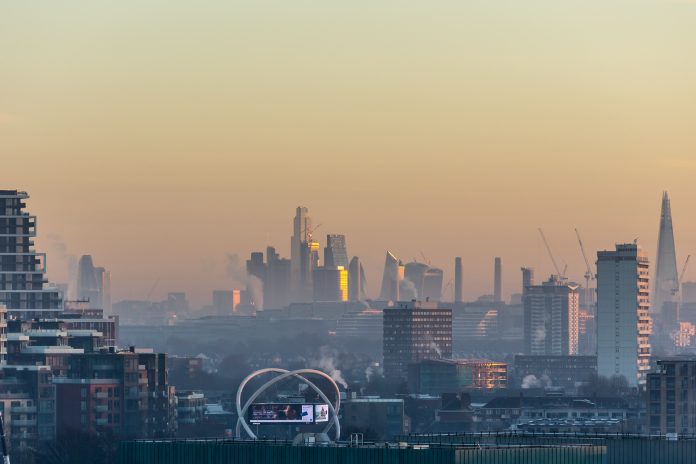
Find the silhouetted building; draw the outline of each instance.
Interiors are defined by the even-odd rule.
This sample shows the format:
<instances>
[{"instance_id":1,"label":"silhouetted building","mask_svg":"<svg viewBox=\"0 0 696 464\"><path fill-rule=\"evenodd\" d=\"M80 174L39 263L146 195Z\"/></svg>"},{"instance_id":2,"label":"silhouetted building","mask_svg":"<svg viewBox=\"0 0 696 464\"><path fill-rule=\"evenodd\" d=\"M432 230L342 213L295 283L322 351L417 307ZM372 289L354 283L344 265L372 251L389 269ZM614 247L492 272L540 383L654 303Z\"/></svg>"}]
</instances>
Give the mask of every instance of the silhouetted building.
<instances>
[{"instance_id":1,"label":"silhouetted building","mask_svg":"<svg viewBox=\"0 0 696 464\"><path fill-rule=\"evenodd\" d=\"M213 308L216 315L231 315L236 311L237 307L240 303L240 290L234 289L229 291L223 290L217 290L213 291Z\"/></svg>"},{"instance_id":2,"label":"silhouetted building","mask_svg":"<svg viewBox=\"0 0 696 464\"><path fill-rule=\"evenodd\" d=\"M500 257L495 257L494 276L494 288L493 301L497 303L498 302L502 302L502 262Z\"/></svg>"},{"instance_id":3,"label":"silhouetted building","mask_svg":"<svg viewBox=\"0 0 696 464\"><path fill-rule=\"evenodd\" d=\"M667 191L664 191L662 199L660 223L657 252L657 258L651 312L654 315L661 314L665 302L675 302L679 289L679 284L677 270L676 255L671 211L670 200ZM660 323L659 318L654 321Z\"/></svg>"},{"instance_id":4,"label":"silhouetted building","mask_svg":"<svg viewBox=\"0 0 696 464\"><path fill-rule=\"evenodd\" d=\"M570 284L566 280L556 276L552 276L549 280L538 286L530 285L525 287L524 306L525 352L530 355L578 355L579 320L579 299L578 286Z\"/></svg>"},{"instance_id":5,"label":"silhouetted building","mask_svg":"<svg viewBox=\"0 0 696 464\"><path fill-rule=\"evenodd\" d=\"M348 301L348 272L343 266L331 267L324 266L314 270L313 282L314 296L314 301Z\"/></svg>"},{"instance_id":6,"label":"silhouetted building","mask_svg":"<svg viewBox=\"0 0 696 464\"><path fill-rule=\"evenodd\" d=\"M264 309L277 309L285 306L291 302L291 261L285 258L281 258L275 250L275 248L269 246L266 251L267 255L267 265L266 280L264 283Z\"/></svg>"},{"instance_id":7,"label":"silhouetted building","mask_svg":"<svg viewBox=\"0 0 696 464\"><path fill-rule=\"evenodd\" d=\"M384 308L383 338L384 374L386 379L395 380L407 380L408 374L408 365L426 359L451 358L452 352L452 310L439 308L435 302L397 302L394 307Z\"/></svg>"},{"instance_id":8,"label":"silhouetted building","mask_svg":"<svg viewBox=\"0 0 696 464\"><path fill-rule=\"evenodd\" d=\"M387 252L385 262L380 298L387 301L399 301L401 283L404 279L405 268L401 261L396 258L391 252Z\"/></svg>"},{"instance_id":9,"label":"silhouetted building","mask_svg":"<svg viewBox=\"0 0 696 464\"><path fill-rule=\"evenodd\" d=\"M364 270L362 264L357 256L356 256L351 259L349 270L348 284L349 288L349 301L361 301L366 298L365 291L365 287L366 283Z\"/></svg>"},{"instance_id":10,"label":"silhouetted building","mask_svg":"<svg viewBox=\"0 0 696 464\"><path fill-rule=\"evenodd\" d=\"M521 267L522 277L522 295L526 292L527 287L534 285L534 269L527 267Z\"/></svg>"},{"instance_id":11,"label":"silhouetted building","mask_svg":"<svg viewBox=\"0 0 696 464\"><path fill-rule=\"evenodd\" d=\"M454 303L461 303L463 300L463 291L462 293L463 284L462 257L456 257L455 260L454 283Z\"/></svg>"},{"instance_id":12,"label":"silhouetted building","mask_svg":"<svg viewBox=\"0 0 696 464\"><path fill-rule=\"evenodd\" d=\"M615 251L599 251L597 265L597 335L598 374L607 377L623 374L632 386L645 383L645 375L649 367L650 352L649 279L649 265L648 258L636 244L618 244Z\"/></svg>"},{"instance_id":13,"label":"silhouetted building","mask_svg":"<svg viewBox=\"0 0 696 464\"><path fill-rule=\"evenodd\" d=\"M35 317L51 317L51 315L62 311L63 305L62 293L57 289L46 286L46 254L35 252L33 239L36 235L36 218L25 211L25 200L30 197L27 193L14 190L0 190L0 258L0 304L6 305L8 316L29 319Z\"/></svg>"},{"instance_id":14,"label":"silhouetted building","mask_svg":"<svg viewBox=\"0 0 696 464\"><path fill-rule=\"evenodd\" d=\"M347 269L349 265L347 252L345 235L333 234L328 234L327 239L326 246L324 250L324 267L336 267L341 266Z\"/></svg>"}]
</instances>

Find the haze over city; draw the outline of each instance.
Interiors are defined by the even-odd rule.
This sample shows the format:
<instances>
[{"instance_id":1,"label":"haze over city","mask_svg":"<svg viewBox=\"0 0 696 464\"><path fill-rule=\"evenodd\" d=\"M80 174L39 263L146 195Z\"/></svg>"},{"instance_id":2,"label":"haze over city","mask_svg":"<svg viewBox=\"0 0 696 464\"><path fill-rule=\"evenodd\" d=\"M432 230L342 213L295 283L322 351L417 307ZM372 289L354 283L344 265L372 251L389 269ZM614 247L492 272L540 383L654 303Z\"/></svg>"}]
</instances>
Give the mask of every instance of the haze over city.
<instances>
[{"instance_id":1,"label":"haze over city","mask_svg":"<svg viewBox=\"0 0 696 464\"><path fill-rule=\"evenodd\" d=\"M391 250L404 261L425 256L451 279L452 256L464 257L465 293L470 299L491 291L493 256L503 257L505 296L517 290L519 265L534 266L541 277L554 271L536 230L542 226L570 277L580 281L584 268L572 228L579 228L591 252L637 238L654 261L661 191L669 189L673 204L678 260L696 249L696 224L688 211L696 196L693 180L696 114L695 5L687 1L593 1L583 2L360 2L319 4L315 2L140 2L136 5L76 2L44 3L39 10L24 2L0 6L0 42L4 53L0 83L0 148L3 153L2 184L28 190L44 231L36 243L50 254L48 273L52 281L66 281L68 257L88 253L111 267L115 298L143 298L158 278L154 296L163 297L169 290L186 289L195 303L206 304L211 290L235 285L225 273L226 253L242 256L271 244L287 257L294 207L309 207L322 245L325 233L346 233L350 252L364 260L370 295L378 294L385 250Z\"/></svg>"}]
</instances>

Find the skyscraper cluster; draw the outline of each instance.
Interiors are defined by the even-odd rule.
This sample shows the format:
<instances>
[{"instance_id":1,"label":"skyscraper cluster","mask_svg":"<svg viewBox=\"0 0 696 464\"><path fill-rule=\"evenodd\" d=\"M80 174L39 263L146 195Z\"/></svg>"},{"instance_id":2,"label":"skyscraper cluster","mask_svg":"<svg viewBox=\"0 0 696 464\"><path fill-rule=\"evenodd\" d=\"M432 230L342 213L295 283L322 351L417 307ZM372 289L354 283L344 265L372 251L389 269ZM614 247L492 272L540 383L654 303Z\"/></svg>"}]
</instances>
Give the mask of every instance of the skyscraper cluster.
<instances>
[{"instance_id":1,"label":"skyscraper cluster","mask_svg":"<svg viewBox=\"0 0 696 464\"><path fill-rule=\"evenodd\" d=\"M366 282L364 269L357 256L349 260L345 234L327 234L322 261L320 254L321 248L319 242L314 239L314 233L318 227L313 225L308 208L300 206L296 208L290 244L290 259L281 258L274 247L267 247L265 260L262 252L252 252L246 264L247 278L247 291L252 297L252 303L255 309L281 308L291 303L312 302L358 301L366 298Z\"/></svg>"}]
</instances>

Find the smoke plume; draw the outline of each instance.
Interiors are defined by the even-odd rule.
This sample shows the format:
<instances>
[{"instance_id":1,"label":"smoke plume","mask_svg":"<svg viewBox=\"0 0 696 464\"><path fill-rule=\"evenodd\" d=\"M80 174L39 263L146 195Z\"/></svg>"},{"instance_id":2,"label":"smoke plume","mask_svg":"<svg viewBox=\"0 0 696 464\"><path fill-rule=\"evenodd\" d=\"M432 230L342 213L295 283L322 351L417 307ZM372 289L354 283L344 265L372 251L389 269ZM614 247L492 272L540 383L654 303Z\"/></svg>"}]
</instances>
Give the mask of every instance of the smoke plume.
<instances>
[{"instance_id":1,"label":"smoke plume","mask_svg":"<svg viewBox=\"0 0 696 464\"><path fill-rule=\"evenodd\" d=\"M327 346L322 346L320 349L320 358L311 360L311 367L321 370L329 375L336 382L345 388L349 387L342 374L341 370L336 367L336 351Z\"/></svg>"},{"instance_id":2,"label":"smoke plume","mask_svg":"<svg viewBox=\"0 0 696 464\"><path fill-rule=\"evenodd\" d=\"M237 253L226 253L226 273L233 279L236 284L245 286L247 291L249 292L257 310L263 309L263 281L256 276L248 274L244 263Z\"/></svg>"}]
</instances>

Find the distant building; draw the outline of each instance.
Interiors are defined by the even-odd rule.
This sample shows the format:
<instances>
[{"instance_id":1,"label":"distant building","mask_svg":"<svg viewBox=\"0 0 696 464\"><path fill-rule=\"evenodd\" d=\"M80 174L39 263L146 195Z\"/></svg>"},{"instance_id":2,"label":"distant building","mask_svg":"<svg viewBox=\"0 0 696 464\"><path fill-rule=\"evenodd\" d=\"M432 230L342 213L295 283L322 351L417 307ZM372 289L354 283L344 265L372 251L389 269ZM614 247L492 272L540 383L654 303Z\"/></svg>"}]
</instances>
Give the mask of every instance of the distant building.
<instances>
[{"instance_id":1,"label":"distant building","mask_svg":"<svg viewBox=\"0 0 696 464\"><path fill-rule=\"evenodd\" d=\"M691 303L696 303L696 282L689 281L681 283L681 291L682 303L693 304Z\"/></svg>"},{"instance_id":2,"label":"distant building","mask_svg":"<svg viewBox=\"0 0 696 464\"><path fill-rule=\"evenodd\" d=\"M522 294L526 293L527 287L534 285L534 269L529 267L521 267L522 277Z\"/></svg>"},{"instance_id":3,"label":"distant building","mask_svg":"<svg viewBox=\"0 0 696 464\"><path fill-rule=\"evenodd\" d=\"M581 384L587 382L597 375L597 356L566 356L548 355L538 356L516 355L514 359L514 373L518 383L515 387L552 386L562 387L572 392Z\"/></svg>"},{"instance_id":4,"label":"distant building","mask_svg":"<svg viewBox=\"0 0 696 464\"><path fill-rule=\"evenodd\" d=\"M503 301L502 292L502 261L500 257L496 257L494 267L494 286L493 301L498 303Z\"/></svg>"},{"instance_id":5,"label":"distant building","mask_svg":"<svg viewBox=\"0 0 696 464\"><path fill-rule=\"evenodd\" d=\"M387 301L398 301L400 297L400 292L401 282L404 280L405 268L402 262L395 257L391 252L387 252L386 256L381 289L380 295L380 299Z\"/></svg>"},{"instance_id":6,"label":"distant building","mask_svg":"<svg viewBox=\"0 0 696 464\"><path fill-rule=\"evenodd\" d=\"M63 297L61 292L55 288L46 287L46 254L35 252L33 238L37 236L36 217L25 211L26 205L25 200L29 198L28 193L15 190L0 190L0 210L3 214L0 218L0 256L0 304L6 305L8 316L29 319L36 317L50 317L63 310Z\"/></svg>"},{"instance_id":7,"label":"distant building","mask_svg":"<svg viewBox=\"0 0 696 464\"><path fill-rule=\"evenodd\" d=\"M328 234L327 237L326 247L324 249L324 267L336 267L341 266L347 269L349 265L347 252L345 235L335 234Z\"/></svg>"},{"instance_id":8,"label":"distant building","mask_svg":"<svg viewBox=\"0 0 696 464\"><path fill-rule=\"evenodd\" d=\"M647 424L649 433L660 434L672 433L692 435L696 433L696 375L696 359L657 360L657 369L647 375L647 397L648 419Z\"/></svg>"},{"instance_id":9,"label":"distant building","mask_svg":"<svg viewBox=\"0 0 696 464\"><path fill-rule=\"evenodd\" d=\"M91 308L103 309L107 315L111 313L111 273L102 267L94 267L92 255L83 255L78 262L78 270L76 294L77 299L88 301Z\"/></svg>"},{"instance_id":10,"label":"distant building","mask_svg":"<svg viewBox=\"0 0 696 464\"><path fill-rule=\"evenodd\" d=\"M287 305L291 302L292 293L291 276L291 261L285 258L281 258L274 248L269 246L266 251L267 265L266 278L263 291L264 295L264 309L277 309Z\"/></svg>"},{"instance_id":11,"label":"distant building","mask_svg":"<svg viewBox=\"0 0 696 464\"><path fill-rule=\"evenodd\" d=\"M668 193L665 190L662 197L661 212L657 251L657 258L652 300L651 314L655 316L662 313L664 304L670 302L677 302L676 298L679 290L679 282L678 278L675 245L670 201ZM658 317L654 317L655 322L659 325L663 321Z\"/></svg>"},{"instance_id":12,"label":"distant building","mask_svg":"<svg viewBox=\"0 0 696 464\"><path fill-rule=\"evenodd\" d=\"M408 432L408 423L404 411L404 400L400 398L358 397L350 398L341 401L340 421L342 429L351 432L363 433L364 440L379 440L390 439Z\"/></svg>"},{"instance_id":13,"label":"distant building","mask_svg":"<svg viewBox=\"0 0 696 464\"><path fill-rule=\"evenodd\" d=\"M213 291L213 308L216 315L232 315L236 310L241 301L240 290L236 289L231 290L217 290Z\"/></svg>"},{"instance_id":14,"label":"distant building","mask_svg":"<svg viewBox=\"0 0 696 464\"><path fill-rule=\"evenodd\" d=\"M412 393L434 395L441 395L445 393L458 393L465 389L481 389L485 390L507 388L507 364L493 361L464 359L459 360L441 359L428 359L409 365L409 389Z\"/></svg>"},{"instance_id":15,"label":"distant building","mask_svg":"<svg viewBox=\"0 0 696 464\"><path fill-rule=\"evenodd\" d=\"M365 289L366 283L365 273L362 264L357 256L356 256L351 259L349 267L349 275L348 279L349 293L349 301L361 301L366 299Z\"/></svg>"},{"instance_id":16,"label":"distant building","mask_svg":"<svg viewBox=\"0 0 696 464\"><path fill-rule=\"evenodd\" d=\"M461 303L463 300L463 280L462 261L462 257L455 257L454 286L454 303Z\"/></svg>"},{"instance_id":17,"label":"distant building","mask_svg":"<svg viewBox=\"0 0 696 464\"><path fill-rule=\"evenodd\" d=\"M331 267L323 266L314 270L313 285L314 301L348 301L348 271L342 266Z\"/></svg>"},{"instance_id":18,"label":"distant building","mask_svg":"<svg viewBox=\"0 0 696 464\"><path fill-rule=\"evenodd\" d=\"M530 355L578 355L579 319L579 301L578 286L569 283L564 279L552 275L549 280L541 285L529 285L525 287L524 300L524 312L525 352Z\"/></svg>"},{"instance_id":19,"label":"distant building","mask_svg":"<svg viewBox=\"0 0 696 464\"><path fill-rule=\"evenodd\" d=\"M597 265L597 335L598 374L607 377L618 375L625 376L631 386L645 383L645 375L649 369L650 349L649 337L650 333L649 298L649 267L648 258L636 244L619 244L614 251L599 251Z\"/></svg>"},{"instance_id":20,"label":"distant building","mask_svg":"<svg viewBox=\"0 0 696 464\"><path fill-rule=\"evenodd\" d=\"M418 302L399 302L395 306L384 309L383 338L384 376L392 381L407 380L408 376L408 365L425 359L452 358L452 310L438 308L436 303Z\"/></svg>"}]
</instances>

